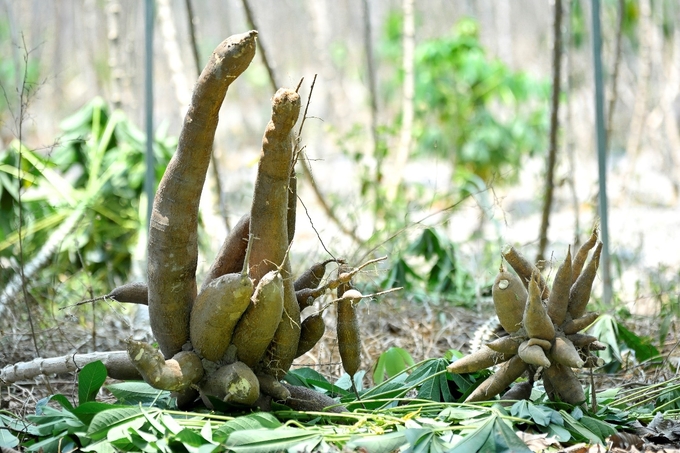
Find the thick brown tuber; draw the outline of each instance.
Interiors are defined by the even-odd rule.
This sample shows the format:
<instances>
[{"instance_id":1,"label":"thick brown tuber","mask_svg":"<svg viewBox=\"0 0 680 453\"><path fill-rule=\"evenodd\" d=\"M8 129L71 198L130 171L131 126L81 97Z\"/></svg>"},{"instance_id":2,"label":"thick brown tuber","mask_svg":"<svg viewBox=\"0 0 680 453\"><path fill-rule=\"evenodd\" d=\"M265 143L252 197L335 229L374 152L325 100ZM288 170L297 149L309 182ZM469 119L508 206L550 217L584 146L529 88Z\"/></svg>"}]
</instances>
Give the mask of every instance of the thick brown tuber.
<instances>
[{"instance_id":1,"label":"thick brown tuber","mask_svg":"<svg viewBox=\"0 0 680 453\"><path fill-rule=\"evenodd\" d=\"M581 404L585 398L583 389L572 368L590 367L602 362L590 352L602 347L595 337L578 333L594 322L598 315L586 310L599 261L601 242L596 245L597 235L595 231L589 241L580 248L573 260L569 248L564 262L557 270L551 290L536 267L530 263L514 248L506 247L504 257L517 273L519 278L502 267L493 285L492 295L500 323L509 334L484 345L481 349L450 364L446 369L452 373L469 373L500 364L497 372L478 386L465 401L478 401L492 398L501 393L520 376L528 372L530 383L535 376L542 377L549 398L575 404ZM595 249L588 263L584 266L589 250ZM522 394L528 394L525 388Z\"/></svg>"}]
</instances>

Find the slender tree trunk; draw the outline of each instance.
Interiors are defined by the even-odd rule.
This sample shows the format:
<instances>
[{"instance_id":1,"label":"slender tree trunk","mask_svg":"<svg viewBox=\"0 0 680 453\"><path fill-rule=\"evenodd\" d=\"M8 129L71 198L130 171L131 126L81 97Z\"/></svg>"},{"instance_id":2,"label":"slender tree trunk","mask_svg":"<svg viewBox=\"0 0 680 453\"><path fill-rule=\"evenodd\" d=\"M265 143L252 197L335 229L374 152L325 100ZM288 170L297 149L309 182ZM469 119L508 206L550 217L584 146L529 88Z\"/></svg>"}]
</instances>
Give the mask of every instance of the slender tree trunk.
<instances>
[{"instance_id":1,"label":"slender tree trunk","mask_svg":"<svg viewBox=\"0 0 680 453\"><path fill-rule=\"evenodd\" d=\"M635 169L647 114L647 101L649 89L651 58L651 46L653 27L651 15L651 0L639 0L640 16L639 28L640 44L638 62L638 76L635 93L635 99L626 148L626 154L630 160L629 175L627 180L632 182L635 173ZM629 191L634 184L629 184Z\"/></svg>"},{"instance_id":2,"label":"slender tree trunk","mask_svg":"<svg viewBox=\"0 0 680 453\"><path fill-rule=\"evenodd\" d=\"M553 78L549 142L548 158L546 171L544 196L541 223L539 235L539 243L536 261L543 260L548 239L547 235L552 204L553 200L554 184L554 171L556 163L559 120L559 102L561 79L561 69L562 45L561 33L562 11L562 4L561 0L555 0L554 9L553 36Z\"/></svg>"},{"instance_id":3,"label":"slender tree trunk","mask_svg":"<svg viewBox=\"0 0 680 453\"><path fill-rule=\"evenodd\" d=\"M412 139L414 116L414 98L415 94L414 65L415 37L414 4L414 0L403 0L403 37L402 41L403 51L403 59L402 66L404 77L402 88L402 120L399 144L395 158L394 166L387 184L387 202L395 199L402 181L412 145Z\"/></svg>"},{"instance_id":4,"label":"slender tree trunk","mask_svg":"<svg viewBox=\"0 0 680 453\"><path fill-rule=\"evenodd\" d=\"M618 18L615 42L615 52L611 80L611 88L607 114L606 134L607 144L607 150L609 150L609 144L611 140L613 117L618 97L618 90L617 88L621 63L622 49L622 32L624 23L625 7L625 0L618 0Z\"/></svg>"}]
</instances>

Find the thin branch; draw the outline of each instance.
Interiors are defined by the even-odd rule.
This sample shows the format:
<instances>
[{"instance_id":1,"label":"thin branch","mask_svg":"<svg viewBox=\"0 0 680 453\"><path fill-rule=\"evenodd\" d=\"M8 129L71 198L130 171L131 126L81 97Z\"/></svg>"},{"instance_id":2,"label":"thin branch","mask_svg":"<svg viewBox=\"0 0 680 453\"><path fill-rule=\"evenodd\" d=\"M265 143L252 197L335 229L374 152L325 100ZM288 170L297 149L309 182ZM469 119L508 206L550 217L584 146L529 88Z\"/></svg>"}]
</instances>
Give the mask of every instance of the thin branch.
<instances>
[{"instance_id":1,"label":"thin branch","mask_svg":"<svg viewBox=\"0 0 680 453\"><path fill-rule=\"evenodd\" d=\"M195 22L197 20L193 10L192 4L191 0L185 0L185 6L187 10L188 24L189 31L190 45L194 58L195 65L196 69L196 74L200 76L201 68L200 59L196 35Z\"/></svg>"},{"instance_id":2,"label":"thin branch","mask_svg":"<svg viewBox=\"0 0 680 453\"><path fill-rule=\"evenodd\" d=\"M562 4L561 0L555 0L554 11L553 34L553 76L549 141L549 149L547 166L546 171L544 200L540 230L539 235L539 243L536 262L543 260L544 255L548 240L547 235L553 198L554 186L554 174L556 162L559 124L559 101L561 81L561 70L562 48L561 30L562 16Z\"/></svg>"},{"instance_id":3,"label":"thin branch","mask_svg":"<svg viewBox=\"0 0 680 453\"><path fill-rule=\"evenodd\" d=\"M275 71L268 57L265 49L260 38L257 41L263 63L268 73L271 86L272 86L273 92L277 91L280 85L279 85L275 75ZM252 30L259 30L255 23L254 16L248 0L242 0L242 2L245 12L248 25Z\"/></svg>"}]
</instances>

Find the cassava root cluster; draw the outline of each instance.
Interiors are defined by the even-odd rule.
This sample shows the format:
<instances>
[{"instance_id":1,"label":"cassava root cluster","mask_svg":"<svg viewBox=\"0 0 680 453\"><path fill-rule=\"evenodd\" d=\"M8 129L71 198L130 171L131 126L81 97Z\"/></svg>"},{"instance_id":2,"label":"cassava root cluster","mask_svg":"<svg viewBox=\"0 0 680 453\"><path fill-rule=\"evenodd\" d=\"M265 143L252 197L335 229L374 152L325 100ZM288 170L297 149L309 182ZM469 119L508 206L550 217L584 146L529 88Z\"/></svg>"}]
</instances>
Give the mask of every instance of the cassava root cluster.
<instances>
[{"instance_id":1,"label":"cassava root cluster","mask_svg":"<svg viewBox=\"0 0 680 453\"><path fill-rule=\"evenodd\" d=\"M479 350L452 363L447 368L449 372L458 374L475 372L495 365L500 365L495 373L480 384L467 398L467 402L488 400L504 391L510 384L523 375L527 374L529 385L514 386L523 391L524 395L511 394L513 399L529 398L532 382L537 377L542 378L549 398L573 404L581 404L585 399L584 391L573 369L601 365L591 351L605 349L605 345L592 336L579 333L595 321L599 314L586 311L599 262L602 247L596 228L587 242L580 247L573 259L569 248L565 259L556 272L550 289L536 267L528 261L514 247L505 247L503 257L516 273L506 270L502 263L492 288L492 297L499 322L508 335L499 337L483 346ZM594 248L592 255L586 265L589 252Z\"/></svg>"},{"instance_id":2,"label":"cassava root cluster","mask_svg":"<svg viewBox=\"0 0 680 453\"><path fill-rule=\"evenodd\" d=\"M262 398L302 401L306 396L291 397L297 390L280 382L295 358L310 350L324 334L325 326L319 309L313 309L314 300L333 289L350 289L351 280L361 268L377 260L370 261L356 268L343 267L336 277L321 285L328 263L344 264L343 260L331 259L316 264L296 279L292 276L289 252L294 235L297 198L294 164L296 160L293 129L300 113L301 101L297 91L280 88L272 98L272 114L264 134L251 207L226 238L199 289L196 282L198 223L198 205L209 161L220 108L229 86L249 65L254 55L256 31L230 37L217 47L197 82L175 152L160 183L155 197L149 230L147 283L131 283L115 289L107 296L122 302L148 304L152 331L160 350L142 342L128 341L128 356L145 381L156 388L175 392L179 405L189 406L200 397L209 408L218 402L236 405L265 407L268 403ZM351 321L354 303L365 296L352 289L332 303L342 303L344 316L349 316L348 328L339 327L339 336L352 337L349 369L354 373L358 361L358 328Z\"/></svg>"}]
</instances>

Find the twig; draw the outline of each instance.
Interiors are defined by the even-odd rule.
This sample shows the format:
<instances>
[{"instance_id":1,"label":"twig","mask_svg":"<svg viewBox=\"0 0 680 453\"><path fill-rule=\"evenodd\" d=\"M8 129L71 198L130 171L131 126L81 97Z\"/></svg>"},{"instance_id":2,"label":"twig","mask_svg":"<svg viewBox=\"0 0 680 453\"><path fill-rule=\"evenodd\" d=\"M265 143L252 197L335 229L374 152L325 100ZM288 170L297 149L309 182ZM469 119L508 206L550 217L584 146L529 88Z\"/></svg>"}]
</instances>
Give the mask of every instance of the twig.
<instances>
[{"instance_id":1,"label":"twig","mask_svg":"<svg viewBox=\"0 0 680 453\"><path fill-rule=\"evenodd\" d=\"M271 86L272 86L273 92L276 92L279 86L278 82L275 75L275 71L267 55L265 47L264 47L261 39L258 39L258 45L263 63L268 73ZM256 26L253 13L248 1L249 0L242 0L242 2L245 12L248 25L252 30L258 30L258 27Z\"/></svg>"},{"instance_id":2,"label":"twig","mask_svg":"<svg viewBox=\"0 0 680 453\"><path fill-rule=\"evenodd\" d=\"M196 18L193 9L191 0L185 0L185 6L187 10L188 21L189 35L192 52L193 53L196 70L196 74L200 76L201 70L200 59L196 35L195 24L194 22Z\"/></svg>"},{"instance_id":3,"label":"twig","mask_svg":"<svg viewBox=\"0 0 680 453\"><path fill-rule=\"evenodd\" d=\"M553 198L554 186L554 173L556 161L558 132L559 126L559 101L561 81L561 70L562 48L561 30L562 16L562 4L561 0L555 0L554 9L553 34L553 78L551 111L549 141L549 150L545 181L545 189L541 222L539 234L539 242L536 262L543 260L548 239L547 235Z\"/></svg>"}]
</instances>

